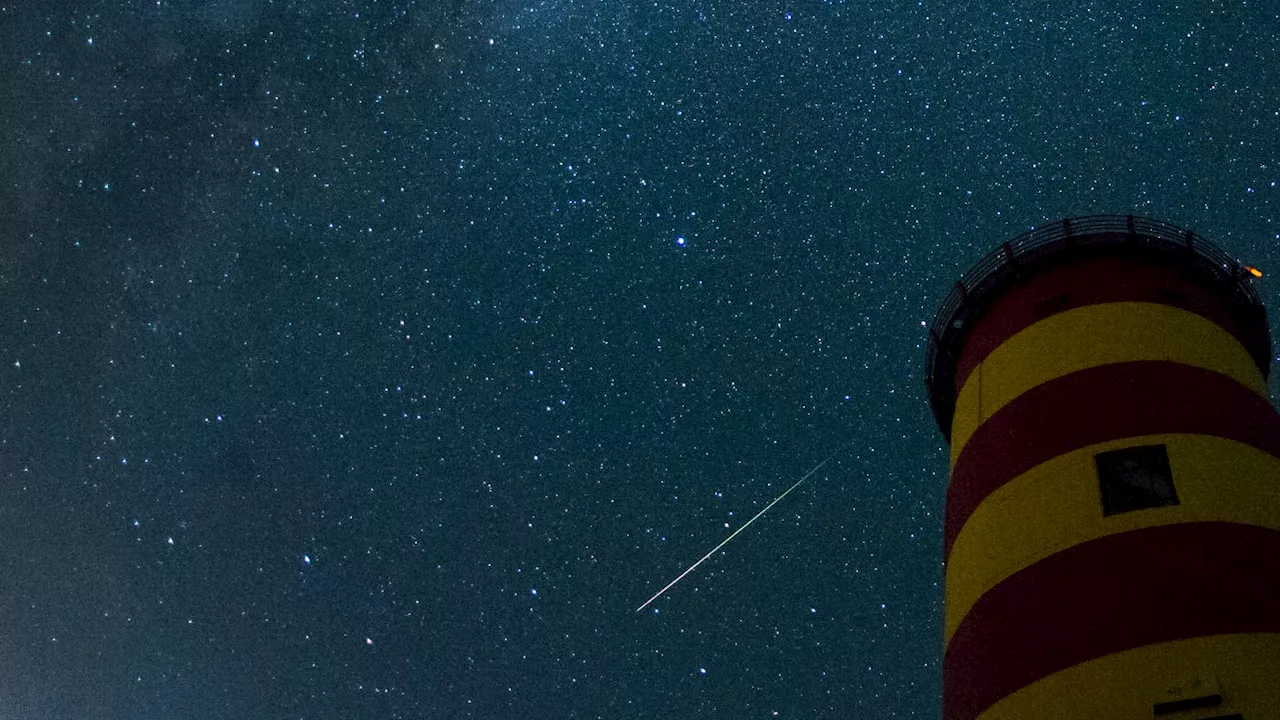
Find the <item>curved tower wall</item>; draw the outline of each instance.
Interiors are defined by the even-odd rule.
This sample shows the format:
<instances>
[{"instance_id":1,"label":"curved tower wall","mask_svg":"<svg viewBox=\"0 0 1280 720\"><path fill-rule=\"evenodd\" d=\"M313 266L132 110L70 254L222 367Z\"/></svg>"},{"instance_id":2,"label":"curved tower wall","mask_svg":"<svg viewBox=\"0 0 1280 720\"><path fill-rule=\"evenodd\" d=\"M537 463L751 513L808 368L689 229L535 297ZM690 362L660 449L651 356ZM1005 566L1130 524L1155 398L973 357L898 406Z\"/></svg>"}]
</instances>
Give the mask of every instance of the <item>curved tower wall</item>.
<instances>
[{"instance_id":1,"label":"curved tower wall","mask_svg":"<svg viewBox=\"0 0 1280 720\"><path fill-rule=\"evenodd\" d=\"M930 397L940 426L951 442L951 473L945 516L944 720L1015 720L1089 718L1280 718L1280 418L1267 396L1270 343L1264 312L1242 268L1194 235L1154 221L1111 216L1078 219L1004 245L961 281L935 322L929 356Z\"/></svg>"}]
</instances>

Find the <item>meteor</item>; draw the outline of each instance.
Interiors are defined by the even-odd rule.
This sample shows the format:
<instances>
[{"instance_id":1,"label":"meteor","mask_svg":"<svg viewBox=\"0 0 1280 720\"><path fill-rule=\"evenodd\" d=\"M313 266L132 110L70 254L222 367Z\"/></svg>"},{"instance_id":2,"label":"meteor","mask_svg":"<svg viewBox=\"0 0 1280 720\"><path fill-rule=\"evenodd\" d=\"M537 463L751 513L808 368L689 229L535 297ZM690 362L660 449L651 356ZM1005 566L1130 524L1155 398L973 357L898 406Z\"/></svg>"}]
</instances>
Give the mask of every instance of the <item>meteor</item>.
<instances>
[{"instance_id":1,"label":"meteor","mask_svg":"<svg viewBox=\"0 0 1280 720\"><path fill-rule=\"evenodd\" d=\"M754 516L717 545L701 558L641 605L634 612L640 612L651 604L742 532L770 509L803 483L853 442L849 441L840 446L823 460L807 472L797 481Z\"/></svg>"}]
</instances>

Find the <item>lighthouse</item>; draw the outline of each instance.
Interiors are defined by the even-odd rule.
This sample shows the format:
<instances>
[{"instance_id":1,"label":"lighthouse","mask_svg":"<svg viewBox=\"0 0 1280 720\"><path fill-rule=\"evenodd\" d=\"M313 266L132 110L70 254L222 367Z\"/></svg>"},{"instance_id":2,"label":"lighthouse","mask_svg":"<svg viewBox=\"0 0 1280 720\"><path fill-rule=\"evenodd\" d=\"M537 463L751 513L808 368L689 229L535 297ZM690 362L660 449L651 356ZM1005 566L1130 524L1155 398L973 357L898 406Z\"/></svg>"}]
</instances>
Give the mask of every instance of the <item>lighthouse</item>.
<instances>
[{"instance_id":1,"label":"lighthouse","mask_svg":"<svg viewBox=\"0 0 1280 720\"><path fill-rule=\"evenodd\" d=\"M963 275L943 302L930 328L925 376L932 410L951 451L944 525L943 720L1120 719L1259 720L1280 718L1280 418L1269 399L1267 380L1272 354L1266 312L1252 283L1257 273L1198 235L1163 222L1135 216L1092 216L1065 220L1004 242Z\"/></svg>"}]
</instances>

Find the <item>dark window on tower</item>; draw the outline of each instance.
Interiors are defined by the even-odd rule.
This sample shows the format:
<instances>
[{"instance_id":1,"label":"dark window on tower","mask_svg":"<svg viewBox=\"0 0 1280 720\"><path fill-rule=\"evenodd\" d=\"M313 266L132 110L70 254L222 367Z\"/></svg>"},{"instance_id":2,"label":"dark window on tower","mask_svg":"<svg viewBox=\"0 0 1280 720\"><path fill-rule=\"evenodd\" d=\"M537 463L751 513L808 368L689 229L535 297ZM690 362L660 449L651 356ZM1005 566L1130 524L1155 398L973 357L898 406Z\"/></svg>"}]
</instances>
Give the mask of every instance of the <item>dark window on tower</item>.
<instances>
[{"instance_id":1,"label":"dark window on tower","mask_svg":"<svg viewBox=\"0 0 1280 720\"><path fill-rule=\"evenodd\" d=\"M1153 715L1157 717L1173 713L1177 713L1191 709L1215 707L1222 705L1223 698L1220 693L1215 692L1211 694L1157 703L1153 705ZM1220 718L1241 717L1237 716L1218 716L1214 718L1203 718L1200 720L1216 720Z\"/></svg>"},{"instance_id":2,"label":"dark window on tower","mask_svg":"<svg viewBox=\"0 0 1280 720\"><path fill-rule=\"evenodd\" d=\"M1179 504L1164 444L1131 447L1094 455L1099 475L1103 514L1109 516L1131 511Z\"/></svg>"}]
</instances>

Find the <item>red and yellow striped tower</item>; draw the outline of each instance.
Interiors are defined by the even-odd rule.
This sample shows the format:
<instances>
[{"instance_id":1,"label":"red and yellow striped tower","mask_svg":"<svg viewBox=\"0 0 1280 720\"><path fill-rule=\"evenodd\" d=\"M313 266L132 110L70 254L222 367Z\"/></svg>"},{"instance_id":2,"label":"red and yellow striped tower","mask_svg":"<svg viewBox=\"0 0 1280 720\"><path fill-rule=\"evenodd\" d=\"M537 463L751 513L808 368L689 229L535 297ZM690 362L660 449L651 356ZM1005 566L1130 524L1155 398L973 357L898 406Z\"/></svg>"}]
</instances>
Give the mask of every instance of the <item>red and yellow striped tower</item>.
<instances>
[{"instance_id":1,"label":"red and yellow striped tower","mask_svg":"<svg viewBox=\"0 0 1280 720\"><path fill-rule=\"evenodd\" d=\"M1064 221L1005 243L966 274L942 306L931 329L927 382L934 414L952 449L945 522L944 720L1280 719L1280 419L1267 394L1271 342L1264 308L1251 284L1252 272L1203 239L1165 223L1131 216L1095 216Z\"/></svg>"}]
</instances>

